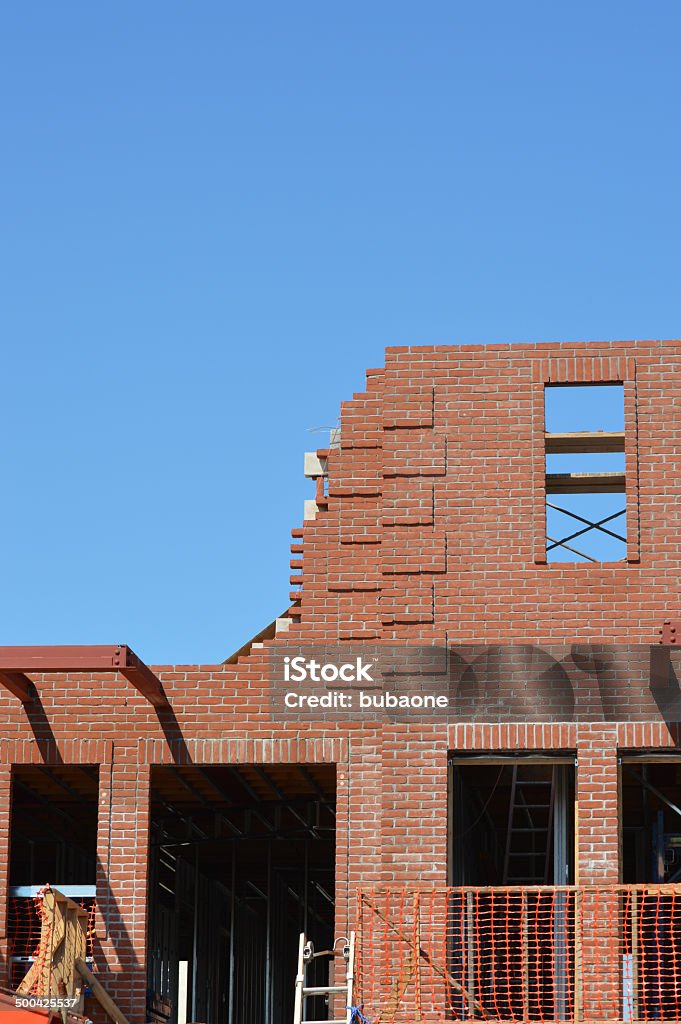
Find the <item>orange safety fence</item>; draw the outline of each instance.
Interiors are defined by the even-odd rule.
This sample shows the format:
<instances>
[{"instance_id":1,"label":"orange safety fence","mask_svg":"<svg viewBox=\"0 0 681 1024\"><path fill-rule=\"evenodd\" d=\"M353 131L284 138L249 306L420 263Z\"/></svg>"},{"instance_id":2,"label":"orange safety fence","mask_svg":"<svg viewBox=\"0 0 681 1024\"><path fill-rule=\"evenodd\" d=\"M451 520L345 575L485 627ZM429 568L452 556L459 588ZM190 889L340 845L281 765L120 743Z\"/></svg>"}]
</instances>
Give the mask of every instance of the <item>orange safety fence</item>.
<instances>
[{"instance_id":1,"label":"orange safety fence","mask_svg":"<svg viewBox=\"0 0 681 1024\"><path fill-rule=\"evenodd\" d=\"M33 897L11 896L8 902L8 940L10 987L16 990L34 966L28 989L32 995L49 995L52 986L51 981L52 968L51 959L53 954L50 917L45 905L44 894L50 887L46 887ZM87 913L86 955L91 967L95 932L95 920L96 904L94 898L80 898L77 902Z\"/></svg>"},{"instance_id":2,"label":"orange safety fence","mask_svg":"<svg viewBox=\"0 0 681 1024\"><path fill-rule=\"evenodd\" d=\"M582 1021L681 1021L681 885L633 885L604 887L534 886L360 890L357 911L357 1000L371 1024L429 1024L441 1021L565 1022Z\"/></svg>"}]
</instances>

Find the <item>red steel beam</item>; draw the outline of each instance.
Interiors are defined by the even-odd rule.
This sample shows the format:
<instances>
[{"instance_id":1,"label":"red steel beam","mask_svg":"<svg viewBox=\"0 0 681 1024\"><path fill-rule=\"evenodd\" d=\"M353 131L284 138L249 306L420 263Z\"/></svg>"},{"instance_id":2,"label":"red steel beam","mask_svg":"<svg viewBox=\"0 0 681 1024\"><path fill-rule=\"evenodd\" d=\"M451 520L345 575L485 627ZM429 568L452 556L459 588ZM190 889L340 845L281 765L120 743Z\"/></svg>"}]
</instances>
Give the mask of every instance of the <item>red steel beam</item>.
<instances>
[{"instance_id":1,"label":"red steel beam","mask_svg":"<svg viewBox=\"0 0 681 1024\"><path fill-rule=\"evenodd\" d=\"M24 674L20 672L8 671L0 671L0 684L21 700L24 704L29 703L33 700L34 692L34 688L30 679Z\"/></svg>"},{"instance_id":2,"label":"red steel beam","mask_svg":"<svg viewBox=\"0 0 681 1024\"><path fill-rule=\"evenodd\" d=\"M664 620L662 629L658 631L661 635L660 643L666 645L678 644L681 645L681 620Z\"/></svg>"},{"instance_id":3,"label":"red steel beam","mask_svg":"<svg viewBox=\"0 0 681 1024\"><path fill-rule=\"evenodd\" d=\"M127 645L90 645L86 646L10 646L0 647L0 683L25 702L32 698L28 695L32 690L30 675L37 673L70 672L119 672L135 686L144 697L156 706L167 705L168 701L158 677L134 653Z\"/></svg>"},{"instance_id":4,"label":"red steel beam","mask_svg":"<svg viewBox=\"0 0 681 1024\"><path fill-rule=\"evenodd\" d=\"M32 672L95 671L116 671L127 664L128 655L132 653L126 645L101 645L67 646L0 646L0 671L5 669Z\"/></svg>"},{"instance_id":5,"label":"red steel beam","mask_svg":"<svg viewBox=\"0 0 681 1024\"><path fill-rule=\"evenodd\" d=\"M146 699L156 706L163 706L168 705L168 700L163 690L161 682L148 666L143 662L126 646L124 649L126 653L126 665L119 670Z\"/></svg>"}]
</instances>

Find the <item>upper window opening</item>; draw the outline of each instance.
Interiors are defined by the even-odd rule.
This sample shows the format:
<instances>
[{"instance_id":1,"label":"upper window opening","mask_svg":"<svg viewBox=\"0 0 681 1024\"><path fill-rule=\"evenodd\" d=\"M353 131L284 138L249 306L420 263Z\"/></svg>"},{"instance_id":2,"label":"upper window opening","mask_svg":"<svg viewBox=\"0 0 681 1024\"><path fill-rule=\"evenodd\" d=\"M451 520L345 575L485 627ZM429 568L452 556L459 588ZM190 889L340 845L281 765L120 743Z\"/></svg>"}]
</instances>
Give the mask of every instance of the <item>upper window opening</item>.
<instances>
[{"instance_id":1,"label":"upper window opening","mask_svg":"<svg viewBox=\"0 0 681 1024\"><path fill-rule=\"evenodd\" d=\"M545 389L545 428L547 432L567 432L572 431L595 432L624 432L624 389L622 384L548 385Z\"/></svg>"},{"instance_id":2,"label":"upper window opening","mask_svg":"<svg viewBox=\"0 0 681 1024\"><path fill-rule=\"evenodd\" d=\"M546 532L546 549L548 562L597 562L625 560L627 549L624 411L623 384L591 385L546 385L545 392Z\"/></svg>"}]
</instances>

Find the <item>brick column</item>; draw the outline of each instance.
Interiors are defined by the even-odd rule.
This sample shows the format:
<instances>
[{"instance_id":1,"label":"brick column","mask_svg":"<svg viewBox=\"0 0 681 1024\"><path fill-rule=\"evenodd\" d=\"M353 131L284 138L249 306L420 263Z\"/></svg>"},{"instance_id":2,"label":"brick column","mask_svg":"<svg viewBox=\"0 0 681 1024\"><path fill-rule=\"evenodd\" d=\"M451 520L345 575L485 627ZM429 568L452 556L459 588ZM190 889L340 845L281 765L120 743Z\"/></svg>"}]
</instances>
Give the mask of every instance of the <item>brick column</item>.
<instances>
[{"instance_id":1,"label":"brick column","mask_svg":"<svg viewBox=\"0 0 681 1024\"><path fill-rule=\"evenodd\" d=\"M358 973L361 980L362 953L357 914L357 890L372 889L380 884L381 856L380 844L377 840L381 828L382 760L380 745L380 730L375 728L361 733L350 733L348 737L348 760L337 764L336 835L336 879L335 936L348 935L354 928L358 933ZM345 1014L345 997L335 996L332 1005L333 1015L338 1018ZM334 983L344 983L346 969L334 961Z\"/></svg>"},{"instance_id":2,"label":"brick column","mask_svg":"<svg viewBox=\"0 0 681 1024\"><path fill-rule=\"evenodd\" d=\"M356 926L356 902L358 889L375 887L381 883L381 845L373 839L367 841L367 837L377 837L381 827L382 797L382 761L379 729L348 736L348 762L337 764L336 872L336 931L339 935Z\"/></svg>"},{"instance_id":3,"label":"brick column","mask_svg":"<svg viewBox=\"0 0 681 1024\"><path fill-rule=\"evenodd\" d=\"M114 764L101 764L100 771L97 852L97 906L95 961L98 976L123 1013L132 1021L145 1021L146 983L146 937L149 830L149 765L136 765L131 756L137 752L116 750Z\"/></svg>"},{"instance_id":4,"label":"brick column","mask_svg":"<svg viewBox=\"0 0 681 1024\"><path fill-rule=\"evenodd\" d=\"M446 731L419 723L418 732L410 724L387 726L383 728L382 829L381 841L383 883L388 886L408 885L442 887L446 885L447 861L447 748Z\"/></svg>"},{"instance_id":5,"label":"brick column","mask_svg":"<svg viewBox=\"0 0 681 1024\"><path fill-rule=\"evenodd\" d=\"M617 895L614 890L620 879L619 804L616 726L584 725L578 731L577 796L578 802L578 834L577 883L582 886L608 886L614 889L585 889L579 896L581 925L578 929L578 973L581 977L581 997L584 1018L589 1020L618 1019L621 1015L620 973L621 969L620 933Z\"/></svg>"},{"instance_id":6,"label":"brick column","mask_svg":"<svg viewBox=\"0 0 681 1024\"><path fill-rule=\"evenodd\" d=\"M582 885L617 885L620 879L619 796L617 742L617 726L580 726L578 734L577 792L579 821L578 834L578 882Z\"/></svg>"},{"instance_id":7,"label":"brick column","mask_svg":"<svg viewBox=\"0 0 681 1024\"><path fill-rule=\"evenodd\" d=\"M446 729L419 723L418 729L408 724L388 726L383 729L382 884L396 891L392 909L392 922L398 931L384 932L383 964L377 964L376 976L383 987L381 1001L395 1012L394 1021L398 1024L420 1020L442 1019L445 1013L446 995L442 972L446 965L446 904L444 893L447 880L447 806L448 774ZM416 899L412 889L432 890ZM425 950L427 957L418 955L416 949Z\"/></svg>"},{"instance_id":8,"label":"brick column","mask_svg":"<svg viewBox=\"0 0 681 1024\"><path fill-rule=\"evenodd\" d=\"M1 765L0 770L0 985L9 985L9 957L7 927L8 919L10 837L11 805L12 788L11 783L11 765Z\"/></svg>"}]
</instances>

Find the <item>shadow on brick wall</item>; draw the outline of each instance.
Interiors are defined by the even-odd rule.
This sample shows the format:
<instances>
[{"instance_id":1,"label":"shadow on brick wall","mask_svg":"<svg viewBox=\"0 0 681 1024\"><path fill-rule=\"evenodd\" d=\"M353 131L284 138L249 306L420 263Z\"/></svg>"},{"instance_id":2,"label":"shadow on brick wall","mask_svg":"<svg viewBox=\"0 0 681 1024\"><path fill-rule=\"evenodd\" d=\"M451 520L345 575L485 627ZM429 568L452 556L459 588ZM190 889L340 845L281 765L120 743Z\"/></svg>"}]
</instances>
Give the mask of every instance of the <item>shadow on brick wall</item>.
<instances>
[{"instance_id":1,"label":"shadow on brick wall","mask_svg":"<svg viewBox=\"0 0 681 1024\"><path fill-rule=\"evenodd\" d=\"M23 705L29 724L39 750L45 763L58 764L64 763L53 731L44 709L40 696L34 688L32 701ZM74 731L78 725L77 718L74 718Z\"/></svg>"},{"instance_id":2,"label":"shadow on brick wall","mask_svg":"<svg viewBox=\"0 0 681 1024\"><path fill-rule=\"evenodd\" d=\"M132 938L117 902L112 893L107 876L107 866L97 859L97 900L99 916L98 929L93 938L93 956L97 976L108 993L131 1020L139 1019L138 1015L146 1000L146 968L139 958ZM146 894L141 899L140 915L144 914ZM130 852L131 862L138 854L132 848ZM108 958L115 949L115 964ZM131 863L131 871L135 869Z\"/></svg>"},{"instance_id":3,"label":"shadow on brick wall","mask_svg":"<svg viewBox=\"0 0 681 1024\"><path fill-rule=\"evenodd\" d=\"M155 707L156 714L170 751L173 762L180 764L192 764L192 759L179 723L172 707L168 705Z\"/></svg>"}]
</instances>

